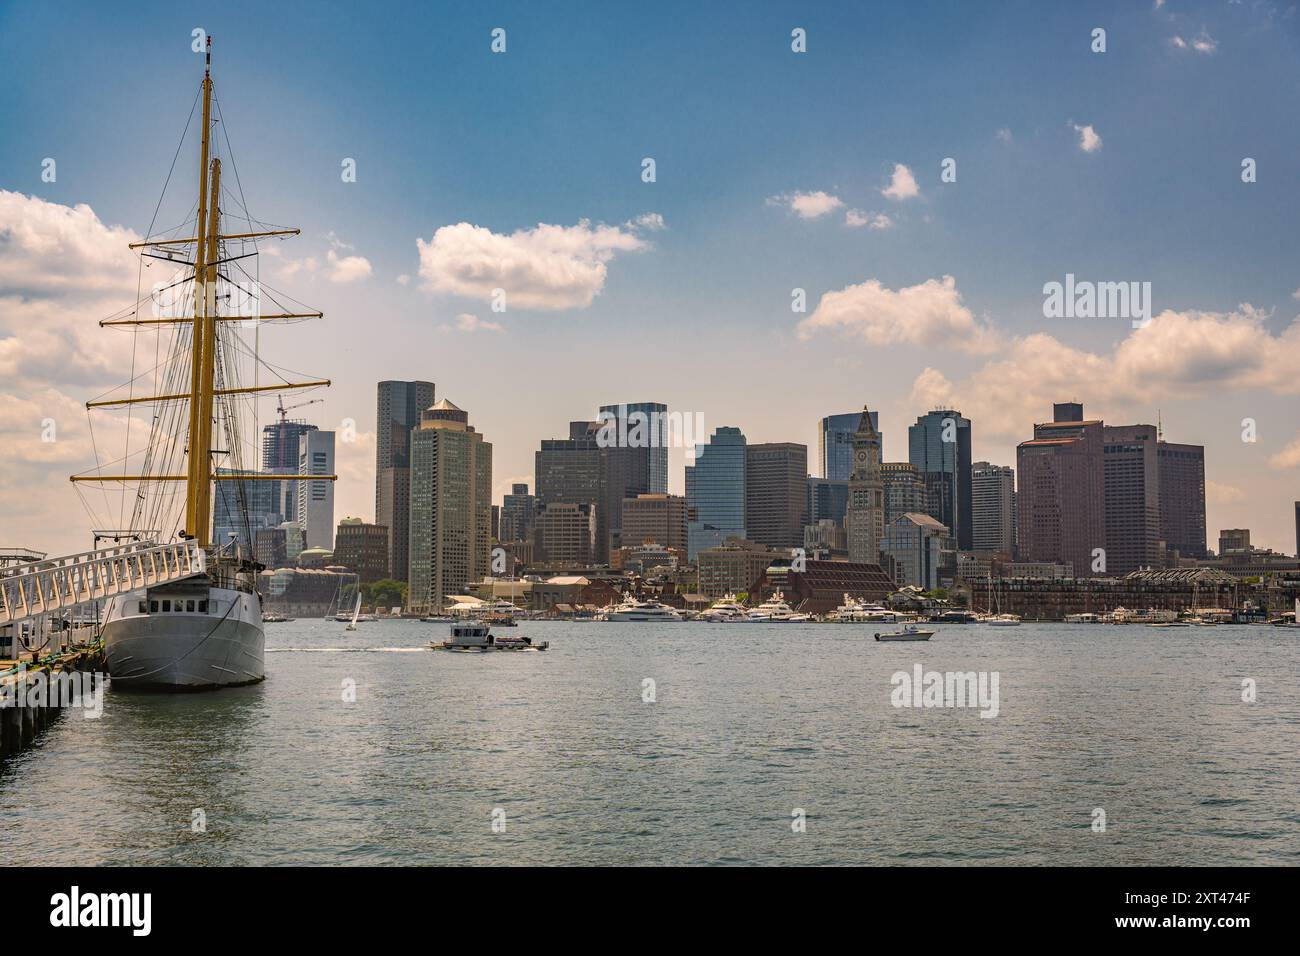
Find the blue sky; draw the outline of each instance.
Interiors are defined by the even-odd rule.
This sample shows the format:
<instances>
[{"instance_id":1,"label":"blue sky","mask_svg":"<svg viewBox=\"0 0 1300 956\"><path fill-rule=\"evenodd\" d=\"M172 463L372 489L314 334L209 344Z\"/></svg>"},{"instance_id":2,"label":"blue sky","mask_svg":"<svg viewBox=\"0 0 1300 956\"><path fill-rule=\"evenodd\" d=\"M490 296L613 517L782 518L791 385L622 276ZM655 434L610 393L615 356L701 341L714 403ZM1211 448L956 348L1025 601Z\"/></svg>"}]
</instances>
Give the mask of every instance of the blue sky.
<instances>
[{"instance_id":1,"label":"blue sky","mask_svg":"<svg viewBox=\"0 0 1300 956\"><path fill-rule=\"evenodd\" d=\"M1251 360L1290 361L1300 336L1286 337L1300 311L1300 123L1300 25L1294 1L1125 3L296 4L148 5L127 16L99 4L0 4L0 189L65 206L87 203L102 224L146 229L202 73L189 34L197 26L214 35L215 78L246 197L259 218L304 228L276 262L314 261L274 283L328 313L323 325L267 330L262 345L282 363L336 380L314 419L326 427L347 416L373 430L375 380L429 378L495 443L497 492L530 477L537 442L611 401L657 400L762 440L814 441L817 417L869 405L880 409L888 459L903 458L904 427L944 394L973 418L976 455L1014 465L1014 444L1050 413L1049 398L1076 398L1115 423L1163 418L1168 438L1206 444L1213 491L1209 530L1247 524L1266 545L1293 552L1289 502L1300 497L1299 393ZM616 228L638 248L610 252L591 302L492 313L482 295L450 292L422 267L417 241L462 222L504 237L545 224L568 229L584 221ZM891 293L952 277L966 319L913 322L904 308L892 330L852 323L800 335L790 290L804 288L813 314L823 295L874 281ZM1042 286L1069 273L1097 281L1151 281L1159 335L1136 337L1127 319L1044 319ZM339 510L370 516L374 505L364 446L345 462ZM1012 388L1015 398L990 401L988 384L1039 362L1054 362L1048 389ZM806 219L779 198L820 192L839 201L832 212ZM332 282L329 251L368 262L368 276ZM899 163L914 177L919 194L895 200L881 194ZM192 196L196 164L187 146L176 173L177 198ZM846 226L848 210L888 217L888 228ZM960 340L974 326L994 334L998 345L976 350ZM107 385L90 381L58 388L80 401ZM502 328L455 331L464 313ZM625 225L653 212L666 228L640 231ZM1241 183L1241 158L1257 159L1258 182ZM42 158L58 159L58 182L41 182ZM1258 420L1258 443L1239 440L1244 417ZM492 28L507 30L507 53L490 53ZM807 29L807 53L790 51L792 28ZM955 158L957 182L940 183L940 161ZM340 181L342 158L357 160L357 182ZM189 198L163 209L167 224L184 217ZM657 182L641 182L641 159L656 159ZM1106 53L1090 51L1092 28L1106 29ZM59 477L69 469L34 455L33 465ZM1083 150L1083 126L1101 138L1098 149ZM680 490L682 454L674 453L671 484Z\"/></svg>"}]
</instances>

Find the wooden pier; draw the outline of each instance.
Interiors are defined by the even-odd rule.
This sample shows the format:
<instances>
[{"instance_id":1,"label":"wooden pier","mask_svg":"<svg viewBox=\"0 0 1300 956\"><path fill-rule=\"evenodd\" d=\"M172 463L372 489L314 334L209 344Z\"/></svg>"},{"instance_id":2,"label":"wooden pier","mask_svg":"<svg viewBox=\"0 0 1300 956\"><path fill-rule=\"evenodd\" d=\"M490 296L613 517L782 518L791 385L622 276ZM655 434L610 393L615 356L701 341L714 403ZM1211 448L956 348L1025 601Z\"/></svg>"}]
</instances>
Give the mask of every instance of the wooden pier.
<instances>
[{"instance_id":1,"label":"wooden pier","mask_svg":"<svg viewBox=\"0 0 1300 956\"><path fill-rule=\"evenodd\" d=\"M76 645L43 658L17 660L0 660L0 759L12 756L32 744L38 733L44 729L67 702L55 689L66 682L65 675L88 672L104 673L103 642L96 640L89 643ZM104 685L100 676L96 692L102 694Z\"/></svg>"}]
</instances>

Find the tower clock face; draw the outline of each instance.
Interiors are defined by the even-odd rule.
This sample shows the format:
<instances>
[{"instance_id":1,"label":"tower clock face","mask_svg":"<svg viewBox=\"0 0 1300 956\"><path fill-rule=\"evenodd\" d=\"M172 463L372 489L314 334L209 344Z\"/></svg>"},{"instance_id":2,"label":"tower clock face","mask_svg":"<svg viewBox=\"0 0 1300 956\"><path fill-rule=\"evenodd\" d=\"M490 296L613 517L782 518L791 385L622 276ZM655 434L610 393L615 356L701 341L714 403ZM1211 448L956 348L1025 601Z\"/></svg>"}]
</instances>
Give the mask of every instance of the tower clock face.
<instances>
[{"instance_id":1,"label":"tower clock face","mask_svg":"<svg viewBox=\"0 0 1300 956\"><path fill-rule=\"evenodd\" d=\"M861 450L856 453L856 458L858 462L865 462L867 458L867 454L865 450Z\"/></svg>"}]
</instances>

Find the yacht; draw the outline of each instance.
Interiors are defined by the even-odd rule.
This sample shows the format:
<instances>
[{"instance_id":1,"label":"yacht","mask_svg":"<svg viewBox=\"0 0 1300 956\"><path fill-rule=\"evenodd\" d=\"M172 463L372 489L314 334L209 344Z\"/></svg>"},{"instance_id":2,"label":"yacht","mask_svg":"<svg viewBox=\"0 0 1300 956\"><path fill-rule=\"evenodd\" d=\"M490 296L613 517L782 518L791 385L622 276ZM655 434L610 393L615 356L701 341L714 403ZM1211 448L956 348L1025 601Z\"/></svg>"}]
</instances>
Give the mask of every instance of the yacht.
<instances>
[{"instance_id":1,"label":"yacht","mask_svg":"<svg viewBox=\"0 0 1300 956\"><path fill-rule=\"evenodd\" d=\"M451 624L449 640L442 642L429 641L428 645L431 650L477 653L499 651L546 651L550 642L533 643L529 637L498 637L492 634L490 626L484 623L465 622Z\"/></svg>"},{"instance_id":2,"label":"yacht","mask_svg":"<svg viewBox=\"0 0 1300 956\"><path fill-rule=\"evenodd\" d=\"M1011 627L1018 626L1022 623L1020 617L1013 614L1006 613L992 616L985 619L983 623L990 626L1003 627Z\"/></svg>"},{"instance_id":3,"label":"yacht","mask_svg":"<svg viewBox=\"0 0 1300 956\"><path fill-rule=\"evenodd\" d=\"M747 609L737 601L736 595L729 594L712 604L709 608L697 615L696 620L717 623L726 623L741 622L747 620Z\"/></svg>"},{"instance_id":4,"label":"yacht","mask_svg":"<svg viewBox=\"0 0 1300 956\"><path fill-rule=\"evenodd\" d=\"M811 615L794 612L786 602L781 591L776 591L770 599L747 613L746 620L755 623L800 623L812 621Z\"/></svg>"},{"instance_id":5,"label":"yacht","mask_svg":"<svg viewBox=\"0 0 1300 956\"><path fill-rule=\"evenodd\" d=\"M1271 622L1273 626L1285 628L1300 628L1300 598L1296 598L1294 611L1285 613L1275 620Z\"/></svg>"},{"instance_id":6,"label":"yacht","mask_svg":"<svg viewBox=\"0 0 1300 956\"><path fill-rule=\"evenodd\" d=\"M1064 620L1065 623L1095 624L1100 622L1100 618L1097 614L1089 612L1065 615Z\"/></svg>"},{"instance_id":7,"label":"yacht","mask_svg":"<svg viewBox=\"0 0 1300 956\"><path fill-rule=\"evenodd\" d=\"M660 602L639 600L627 594L622 603L608 610L604 619L613 622L674 622L684 620L676 609Z\"/></svg>"},{"instance_id":8,"label":"yacht","mask_svg":"<svg viewBox=\"0 0 1300 956\"><path fill-rule=\"evenodd\" d=\"M908 619L909 615L889 609L878 603L871 603L853 597L846 593L843 596L843 603L828 615L828 620L836 622L898 623Z\"/></svg>"},{"instance_id":9,"label":"yacht","mask_svg":"<svg viewBox=\"0 0 1300 956\"><path fill-rule=\"evenodd\" d=\"M978 615L968 610L952 609L933 616L930 621L942 623L976 623L979 619Z\"/></svg>"}]
</instances>

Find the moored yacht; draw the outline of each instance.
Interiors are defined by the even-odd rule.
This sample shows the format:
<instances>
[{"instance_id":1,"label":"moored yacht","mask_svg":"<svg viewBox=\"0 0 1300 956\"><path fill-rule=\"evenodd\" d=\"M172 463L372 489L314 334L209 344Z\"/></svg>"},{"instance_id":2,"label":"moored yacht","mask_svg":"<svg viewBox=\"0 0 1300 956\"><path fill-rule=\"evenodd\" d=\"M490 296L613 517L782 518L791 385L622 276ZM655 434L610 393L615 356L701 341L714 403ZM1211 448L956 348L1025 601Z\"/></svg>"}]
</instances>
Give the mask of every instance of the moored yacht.
<instances>
[{"instance_id":1,"label":"moored yacht","mask_svg":"<svg viewBox=\"0 0 1300 956\"><path fill-rule=\"evenodd\" d=\"M712 604L709 608L697 615L696 620L717 623L731 623L744 621L747 617L747 609L737 601L736 595L729 594Z\"/></svg>"},{"instance_id":2,"label":"moored yacht","mask_svg":"<svg viewBox=\"0 0 1300 956\"><path fill-rule=\"evenodd\" d=\"M611 622L677 622L683 620L679 612L670 606L654 601L636 599L630 595L626 595L622 603L608 610L604 619Z\"/></svg>"},{"instance_id":3,"label":"moored yacht","mask_svg":"<svg viewBox=\"0 0 1300 956\"><path fill-rule=\"evenodd\" d=\"M812 621L811 615L797 613L786 603L782 592L777 590L770 599L752 610L746 616L746 620L753 623L800 623Z\"/></svg>"}]
</instances>

